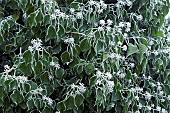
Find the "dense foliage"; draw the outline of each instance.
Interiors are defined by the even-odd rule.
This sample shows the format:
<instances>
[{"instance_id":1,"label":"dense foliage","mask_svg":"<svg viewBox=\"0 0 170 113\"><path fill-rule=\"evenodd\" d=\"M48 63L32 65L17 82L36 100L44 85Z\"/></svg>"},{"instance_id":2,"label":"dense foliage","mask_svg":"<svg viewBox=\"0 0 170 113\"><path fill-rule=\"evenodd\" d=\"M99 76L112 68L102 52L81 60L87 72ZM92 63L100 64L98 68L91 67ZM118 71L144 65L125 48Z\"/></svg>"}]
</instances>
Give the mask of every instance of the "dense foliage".
<instances>
[{"instance_id":1,"label":"dense foliage","mask_svg":"<svg viewBox=\"0 0 170 113\"><path fill-rule=\"evenodd\" d=\"M170 23L167 16L170 6L169 0L117 0L95 1L91 0L10 0L0 0L0 91L0 113L35 113L39 112L46 113L99 113L153 113L170 113L170 32Z\"/></svg>"}]
</instances>

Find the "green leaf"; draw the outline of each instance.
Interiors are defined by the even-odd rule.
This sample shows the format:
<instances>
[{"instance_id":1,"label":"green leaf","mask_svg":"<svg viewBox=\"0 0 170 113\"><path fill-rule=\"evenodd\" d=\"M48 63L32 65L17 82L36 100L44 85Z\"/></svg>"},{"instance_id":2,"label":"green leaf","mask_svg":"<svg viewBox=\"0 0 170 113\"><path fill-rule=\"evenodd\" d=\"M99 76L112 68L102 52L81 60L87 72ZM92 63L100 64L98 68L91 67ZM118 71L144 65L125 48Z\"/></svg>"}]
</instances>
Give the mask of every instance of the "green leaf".
<instances>
[{"instance_id":1,"label":"green leaf","mask_svg":"<svg viewBox=\"0 0 170 113\"><path fill-rule=\"evenodd\" d=\"M9 85L10 91L18 88L18 84L16 80L12 80Z\"/></svg>"},{"instance_id":2,"label":"green leaf","mask_svg":"<svg viewBox=\"0 0 170 113\"><path fill-rule=\"evenodd\" d=\"M70 8L75 8L73 9L78 10L79 6L80 3L78 2L73 2L70 4Z\"/></svg>"},{"instance_id":3,"label":"green leaf","mask_svg":"<svg viewBox=\"0 0 170 113\"><path fill-rule=\"evenodd\" d=\"M44 72L41 76L40 79L42 84L46 84L50 83L49 75L48 72Z\"/></svg>"},{"instance_id":4,"label":"green leaf","mask_svg":"<svg viewBox=\"0 0 170 113\"><path fill-rule=\"evenodd\" d=\"M50 15L45 15L44 20L44 24L47 25L51 23L51 20Z\"/></svg>"},{"instance_id":5,"label":"green leaf","mask_svg":"<svg viewBox=\"0 0 170 113\"><path fill-rule=\"evenodd\" d=\"M17 90L14 90L12 94L11 93L10 97L13 103L14 102L16 105L22 102L24 98L23 94L21 94L21 92Z\"/></svg>"},{"instance_id":6,"label":"green leaf","mask_svg":"<svg viewBox=\"0 0 170 113\"><path fill-rule=\"evenodd\" d=\"M83 65L79 65L75 66L75 71L76 71L78 75L82 73L83 71Z\"/></svg>"},{"instance_id":7,"label":"green leaf","mask_svg":"<svg viewBox=\"0 0 170 113\"><path fill-rule=\"evenodd\" d=\"M36 22L36 23L40 23L41 24L43 20L43 15L41 10L39 10L39 11L35 18Z\"/></svg>"},{"instance_id":8,"label":"green leaf","mask_svg":"<svg viewBox=\"0 0 170 113\"><path fill-rule=\"evenodd\" d=\"M65 34L65 28L63 26L59 24L58 27L57 33L58 39L58 41L60 41L62 36Z\"/></svg>"},{"instance_id":9,"label":"green leaf","mask_svg":"<svg viewBox=\"0 0 170 113\"><path fill-rule=\"evenodd\" d=\"M46 42L50 40L51 39L55 39L57 35L56 32L57 32L55 28L51 25L47 28L47 34L45 38L45 40Z\"/></svg>"},{"instance_id":10,"label":"green leaf","mask_svg":"<svg viewBox=\"0 0 170 113\"><path fill-rule=\"evenodd\" d=\"M77 94L75 98L75 105L78 107L83 104L84 98L85 97L81 94Z\"/></svg>"},{"instance_id":11,"label":"green leaf","mask_svg":"<svg viewBox=\"0 0 170 113\"><path fill-rule=\"evenodd\" d=\"M66 108L65 110L71 110L75 108L75 98L73 96L69 96L64 102L64 104Z\"/></svg>"},{"instance_id":12,"label":"green leaf","mask_svg":"<svg viewBox=\"0 0 170 113\"><path fill-rule=\"evenodd\" d=\"M81 47L82 52L86 52L87 51L91 48L90 45L89 41L87 39L83 39L80 44L80 49Z\"/></svg>"},{"instance_id":13,"label":"green leaf","mask_svg":"<svg viewBox=\"0 0 170 113\"><path fill-rule=\"evenodd\" d=\"M98 53L104 50L104 45L101 41L97 41L96 45L95 46L95 51L98 55Z\"/></svg>"},{"instance_id":14,"label":"green leaf","mask_svg":"<svg viewBox=\"0 0 170 113\"><path fill-rule=\"evenodd\" d=\"M85 70L86 74L90 75L91 74L94 72L95 68L93 64L92 63L88 63L85 67Z\"/></svg>"},{"instance_id":15,"label":"green leaf","mask_svg":"<svg viewBox=\"0 0 170 113\"><path fill-rule=\"evenodd\" d=\"M37 97L34 101L34 104L37 109L41 109L43 107L43 103L42 99L38 98Z\"/></svg>"},{"instance_id":16,"label":"green leaf","mask_svg":"<svg viewBox=\"0 0 170 113\"><path fill-rule=\"evenodd\" d=\"M121 99L121 93L119 92L114 92L112 95L112 101L116 101Z\"/></svg>"},{"instance_id":17,"label":"green leaf","mask_svg":"<svg viewBox=\"0 0 170 113\"><path fill-rule=\"evenodd\" d=\"M32 27L32 26L36 26L36 22L35 19L36 13L34 13L36 12L32 13L28 16L27 21L28 25Z\"/></svg>"},{"instance_id":18,"label":"green leaf","mask_svg":"<svg viewBox=\"0 0 170 113\"><path fill-rule=\"evenodd\" d=\"M2 99L4 95L4 86L0 86L0 99Z\"/></svg>"},{"instance_id":19,"label":"green leaf","mask_svg":"<svg viewBox=\"0 0 170 113\"><path fill-rule=\"evenodd\" d=\"M18 65L20 66L18 66L19 70L25 75L23 76L28 76L32 74L31 64L27 64L27 66L25 62L24 62Z\"/></svg>"},{"instance_id":20,"label":"green leaf","mask_svg":"<svg viewBox=\"0 0 170 113\"><path fill-rule=\"evenodd\" d=\"M32 110L34 107L34 100L33 99L29 99L26 103L26 104L28 108L28 110Z\"/></svg>"},{"instance_id":21,"label":"green leaf","mask_svg":"<svg viewBox=\"0 0 170 113\"><path fill-rule=\"evenodd\" d=\"M130 43L129 44L126 57L127 57L137 52L138 52L138 47L137 46Z\"/></svg>"},{"instance_id":22,"label":"green leaf","mask_svg":"<svg viewBox=\"0 0 170 113\"><path fill-rule=\"evenodd\" d=\"M57 107L59 111L64 111L66 109L65 105L63 101L61 101L57 103Z\"/></svg>"},{"instance_id":23,"label":"green leaf","mask_svg":"<svg viewBox=\"0 0 170 113\"><path fill-rule=\"evenodd\" d=\"M0 44L2 44L4 40L3 36L0 34Z\"/></svg>"},{"instance_id":24,"label":"green leaf","mask_svg":"<svg viewBox=\"0 0 170 113\"><path fill-rule=\"evenodd\" d=\"M61 79L63 78L64 73L64 69L60 68L58 69L56 69L55 74L56 78Z\"/></svg>"},{"instance_id":25,"label":"green leaf","mask_svg":"<svg viewBox=\"0 0 170 113\"><path fill-rule=\"evenodd\" d=\"M19 0L19 3L23 5L25 8L28 2L27 0Z\"/></svg>"},{"instance_id":26,"label":"green leaf","mask_svg":"<svg viewBox=\"0 0 170 113\"><path fill-rule=\"evenodd\" d=\"M27 83L23 83L22 86L25 92L26 92L30 91L31 87L31 85Z\"/></svg>"},{"instance_id":27,"label":"green leaf","mask_svg":"<svg viewBox=\"0 0 170 113\"><path fill-rule=\"evenodd\" d=\"M27 50L23 53L23 57L25 61L27 64L32 62L32 53L28 50Z\"/></svg>"},{"instance_id":28,"label":"green leaf","mask_svg":"<svg viewBox=\"0 0 170 113\"><path fill-rule=\"evenodd\" d=\"M91 89L95 84L97 79L97 76L92 76L90 79L89 84Z\"/></svg>"},{"instance_id":29,"label":"green leaf","mask_svg":"<svg viewBox=\"0 0 170 113\"><path fill-rule=\"evenodd\" d=\"M43 69L43 65L41 61L40 61L38 62L37 63L35 67L34 66L34 71L36 75L40 75L42 73Z\"/></svg>"},{"instance_id":30,"label":"green leaf","mask_svg":"<svg viewBox=\"0 0 170 113\"><path fill-rule=\"evenodd\" d=\"M147 51L147 47L143 44L138 44L138 46L140 54L140 64L142 62L142 58L144 53Z\"/></svg>"},{"instance_id":31,"label":"green leaf","mask_svg":"<svg viewBox=\"0 0 170 113\"><path fill-rule=\"evenodd\" d=\"M68 51L64 51L61 55L61 59L63 63L69 63L71 61L70 54Z\"/></svg>"}]
</instances>

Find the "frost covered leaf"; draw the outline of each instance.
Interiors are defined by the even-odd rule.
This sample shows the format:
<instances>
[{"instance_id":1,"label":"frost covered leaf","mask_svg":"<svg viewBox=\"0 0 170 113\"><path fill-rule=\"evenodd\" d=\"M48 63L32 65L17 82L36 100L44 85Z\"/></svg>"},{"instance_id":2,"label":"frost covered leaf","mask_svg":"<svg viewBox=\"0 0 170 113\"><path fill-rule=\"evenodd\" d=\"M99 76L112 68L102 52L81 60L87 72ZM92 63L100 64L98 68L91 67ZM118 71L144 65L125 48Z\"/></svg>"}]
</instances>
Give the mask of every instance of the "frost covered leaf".
<instances>
[{"instance_id":1,"label":"frost covered leaf","mask_svg":"<svg viewBox=\"0 0 170 113\"><path fill-rule=\"evenodd\" d=\"M88 63L85 67L85 70L86 74L90 75L91 74L94 72L95 68L93 64L92 63Z\"/></svg>"},{"instance_id":2,"label":"frost covered leaf","mask_svg":"<svg viewBox=\"0 0 170 113\"><path fill-rule=\"evenodd\" d=\"M34 107L34 103L33 99L29 99L26 103L26 104L28 108L28 110L32 110Z\"/></svg>"},{"instance_id":3,"label":"frost covered leaf","mask_svg":"<svg viewBox=\"0 0 170 113\"><path fill-rule=\"evenodd\" d=\"M36 22L35 19L36 13L31 13L27 18L27 22L29 26L30 24L31 28L32 26L36 26Z\"/></svg>"},{"instance_id":4,"label":"frost covered leaf","mask_svg":"<svg viewBox=\"0 0 170 113\"><path fill-rule=\"evenodd\" d=\"M66 63L71 61L70 54L68 51L64 51L61 55L61 59L63 63Z\"/></svg>"},{"instance_id":5,"label":"frost covered leaf","mask_svg":"<svg viewBox=\"0 0 170 113\"><path fill-rule=\"evenodd\" d=\"M19 91L18 90L14 90L12 94L10 96L11 99L16 105L22 102L24 98L23 94Z\"/></svg>"},{"instance_id":6,"label":"frost covered leaf","mask_svg":"<svg viewBox=\"0 0 170 113\"><path fill-rule=\"evenodd\" d=\"M40 23L41 24L43 20L43 14L41 10L40 10L36 16L35 18L36 22L36 23Z\"/></svg>"},{"instance_id":7,"label":"frost covered leaf","mask_svg":"<svg viewBox=\"0 0 170 113\"><path fill-rule=\"evenodd\" d=\"M0 98L3 98L4 94L4 87L2 86L0 86Z\"/></svg>"},{"instance_id":8,"label":"frost covered leaf","mask_svg":"<svg viewBox=\"0 0 170 113\"><path fill-rule=\"evenodd\" d=\"M38 61L34 68L34 70L35 74L40 76L41 72L42 74L43 68L43 64L40 60L39 63Z\"/></svg>"},{"instance_id":9,"label":"frost covered leaf","mask_svg":"<svg viewBox=\"0 0 170 113\"><path fill-rule=\"evenodd\" d=\"M65 34L65 28L60 24L59 23L57 33L57 37L58 41L60 41L62 36Z\"/></svg>"},{"instance_id":10,"label":"frost covered leaf","mask_svg":"<svg viewBox=\"0 0 170 113\"><path fill-rule=\"evenodd\" d=\"M28 50L23 53L23 57L26 63L28 64L32 62L32 53Z\"/></svg>"},{"instance_id":11,"label":"frost covered leaf","mask_svg":"<svg viewBox=\"0 0 170 113\"><path fill-rule=\"evenodd\" d=\"M129 43L126 57L127 57L133 54L138 52L138 47L137 46L130 43Z\"/></svg>"},{"instance_id":12,"label":"frost covered leaf","mask_svg":"<svg viewBox=\"0 0 170 113\"><path fill-rule=\"evenodd\" d=\"M60 68L58 69L56 69L55 74L56 78L61 79L63 78L64 73L64 69Z\"/></svg>"},{"instance_id":13,"label":"frost covered leaf","mask_svg":"<svg viewBox=\"0 0 170 113\"><path fill-rule=\"evenodd\" d=\"M143 54L147 51L147 47L143 44L138 44L138 46L140 54L140 63L142 60Z\"/></svg>"},{"instance_id":14,"label":"frost covered leaf","mask_svg":"<svg viewBox=\"0 0 170 113\"><path fill-rule=\"evenodd\" d=\"M34 101L34 104L37 109L41 109L43 107L43 103L42 99L38 98L37 97Z\"/></svg>"},{"instance_id":15,"label":"frost covered leaf","mask_svg":"<svg viewBox=\"0 0 170 113\"><path fill-rule=\"evenodd\" d=\"M46 42L51 39L55 39L57 35L56 32L57 32L55 28L53 27L55 26L50 25L47 29L47 34L45 38L45 40Z\"/></svg>"},{"instance_id":16,"label":"frost covered leaf","mask_svg":"<svg viewBox=\"0 0 170 113\"><path fill-rule=\"evenodd\" d=\"M24 62L20 64L19 65L18 67L20 71L26 76L28 76L32 74L32 72L31 65L29 64L27 64Z\"/></svg>"},{"instance_id":17,"label":"frost covered leaf","mask_svg":"<svg viewBox=\"0 0 170 113\"><path fill-rule=\"evenodd\" d=\"M50 82L49 76L50 76L48 72L44 72L40 77L41 83L45 84L49 84ZM51 76L52 76L52 75L51 74Z\"/></svg>"},{"instance_id":18,"label":"frost covered leaf","mask_svg":"<svg viewBox=\"0 0 170 113\"><path fill-rule=\"evenodd\" d=\"M91 46L88 40L87 39L83 39L80 44L80 49L81 47L82 52L84 52L88 51L91 47Z\"/></svg>"},{"instance_id":19,"label":"frost covered leaf","mask_svg":"<svg viewBox=\"0 0 170 113\"><path fill-rule=\"evenodd\" d=\"M76 107L78 107L83 104L84 98L85 97L81 94L77 94L79 95L76 95L75 99L75 103Z\"/></svg>"},{"instance_id":20,"label":"frost covered leaf","mask_svg":"<svg viewBox=\"0 0 170 113\"><path fill-rule=\"evenodd\" d=\"M66 110L70 110L76 107L75 102L75 97L71 96L69 96L65 101L64 99L64 104L66 108L64 109Z\"/></svg>"}]
</instances>

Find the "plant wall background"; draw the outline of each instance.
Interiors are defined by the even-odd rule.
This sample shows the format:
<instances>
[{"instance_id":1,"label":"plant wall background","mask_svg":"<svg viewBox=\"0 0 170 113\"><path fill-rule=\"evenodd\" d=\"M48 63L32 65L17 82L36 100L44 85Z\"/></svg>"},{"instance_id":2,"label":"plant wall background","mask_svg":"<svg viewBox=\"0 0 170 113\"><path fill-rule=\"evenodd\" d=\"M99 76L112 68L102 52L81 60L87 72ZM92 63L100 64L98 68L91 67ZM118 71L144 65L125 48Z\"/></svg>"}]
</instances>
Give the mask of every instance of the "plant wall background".
<instances>
[{"instance_id":1,"label":"plant wall background","mask_svg":"<svg viewBox=\"0 0 170 113\"><path fill-rule=\"evenodd\" d=\"M167 16L170 6L169 0L107 0L103 1L83 0L21 0L1 0L0 3L0 90L0 112L3 113L58 113L109 113L113 112L118 113L170 113L170 45L170 24Z\"/></svg>"}]
</instances>

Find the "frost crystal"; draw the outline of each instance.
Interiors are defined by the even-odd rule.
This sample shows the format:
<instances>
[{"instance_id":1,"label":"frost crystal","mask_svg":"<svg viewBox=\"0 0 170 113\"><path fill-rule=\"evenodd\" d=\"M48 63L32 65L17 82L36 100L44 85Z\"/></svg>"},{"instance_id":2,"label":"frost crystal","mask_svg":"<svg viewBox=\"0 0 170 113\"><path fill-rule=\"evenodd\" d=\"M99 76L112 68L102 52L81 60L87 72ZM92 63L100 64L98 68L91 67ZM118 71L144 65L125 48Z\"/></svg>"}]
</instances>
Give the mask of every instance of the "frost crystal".
<instances>
[{"instance_id":1,"label":"frost crystal","mask_svg":"<svg viewBox=\"0 0 170 113\"><path fill-rule=\"evenodd\" d=\"M17 76L14 78L22 83L24 83L28 81L28 78L23 76Z\"/></svg>"},{"instance_id":2,"label":"frost crystal","mask_svg":"<svg viewBox=\"0 0 170 113\"><path fill-rule=\"evenodd\" d=\"M145 95L145 99L150 100L152 96L150 93L146 92Z\"/></svg>"},{"instance_id":3,"label":"frost crystal","mask_svg":"<svg viewBox=\"0 0 170 113\"><path fill-rule=\"evenodd\" d=\"M58 69L60 68L60 65L57 63L52 61L51 63L50 61L50 65Z\"/></svg>"},{"instance_id":4,"label":"frost crystal","mask_svg":"<svg viewBox=\"0 0 170 113\"><path fill-rule=\"evenodd\" d=\"M51 98L44 96L41 98L45 101L47 101L47 103L51 106L53 104L53 100Z\"/></svg>"},{"instance_id":5,"label":"frost crystal","mask_svg":"<svg viewBox=\"0 0 170 113\"><path fill-rule=\"evenodd\" d=\"M127 46L125 45L122 47L123 51L126 51L127 50Z\"/></svg>"},{"instance_id":6,"label":"frost crystal","mask_svg":"<svg viewBox=\"0 0 170 113\"><path fill-rule=\"evenodd\" d=\"M113 81L107 81L107 86L109 90L109 92L112 92L113 91L114 83Z\"/></svg>"},{"instance_id":7,"label":"frost crystal","mask_svg":"<svg viewBox=\"0 0 170 113\"><path fill-rule=\"evenodd\" d=\"M74 44L74 38L69 38L65 40L64 41L64 42L70 44Z\"/></svg>"},{"instance_id":8,"label":"frost crystal","mask_svg":"<svg viewBox=\"0 0 170 113\"><path fill-rule=\"evenodd\" d=\"M31 42L32 46L30 46L29 45L28 50L32 51L31 52L35 50L40 51L42 51L42 39L41 41L38 37L38 39L35 39L31 40Z\"/></svg>"},{"instance_id":9,"label":"frost crystal","mask_svg":"<svg viewBox=\"0 0 170 113\"><path fill-rule=\"evenodd\" d=\"M138 15L137 17L137 21L138 19L139 21L143 19L143 16L142 15Z\"/></svg>"},{"instance_id":10,"label":"frost crystal","mask_svg":"<svg viewBox=\"0 0 170 113\"><path fill-rule=\"evenodd\" d=\"M100 25L104 26L105 25L105 21L104 20L100 20Z\"/></svg>"},{"instance_id":11,"label":"frost crystal","mask_svg":"<svg viewBox=\"0 0 170 113\"><path fill-rule=\"evenodd\" d=\"M78 19L82 19L83 17L83 16L82 12L78 12L76 15L77 20Z\"/></svg>"}]
</instances>

